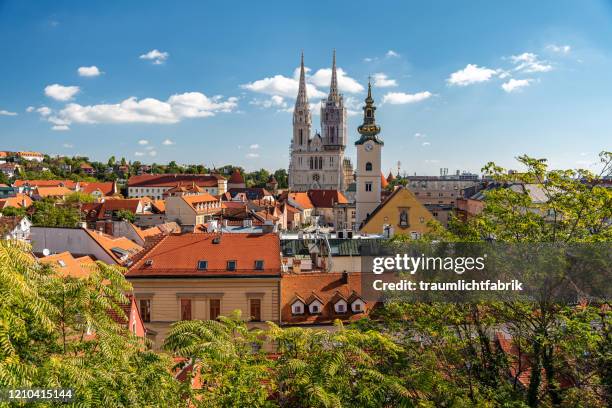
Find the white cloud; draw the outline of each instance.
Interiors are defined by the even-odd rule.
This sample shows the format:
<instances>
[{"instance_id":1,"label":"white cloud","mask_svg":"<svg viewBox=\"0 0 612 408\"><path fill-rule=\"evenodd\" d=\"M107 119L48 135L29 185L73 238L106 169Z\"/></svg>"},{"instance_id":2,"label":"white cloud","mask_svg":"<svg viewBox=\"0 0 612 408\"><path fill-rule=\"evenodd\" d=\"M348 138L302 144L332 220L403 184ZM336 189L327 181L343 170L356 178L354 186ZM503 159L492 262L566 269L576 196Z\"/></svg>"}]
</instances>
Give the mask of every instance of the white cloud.
<instances>
[{"instance_id":1,"label":"white cloud","mask_svg":"<svg viewBox=\"0 0 612 408\"><path fill-rule=\"evenodd\" d=\"M258 158L259 156L259 154L258 153L250 152L251 153L247 153L246 156L248 158Z\"/></svg>"},{"instance_id":2,"label":"white cloud","mask_svg":"<svg viewBox=\"0 0 612 408\"><path fill-rule=\"evenodd\" d=\"M58 84L53 84L45 87L45 95L53 99L60 101L68 101L73 99L76 94L80 92L80 88L77 86L65 86Z\"/></svg>"},{"instance_id":3,"label":"white cloud","mask_svg":"<svg viewBox=\"0 0 612 408\"><path fill-rule=\"evenodd\" d=\"M158 154L157 153L155 150L152 150L148 152L149 156L154 157Z\"/></svg>"},{"instance_id":4,"label":"white cloud","mask_svg":"<svg viewBox=\"0 0 612 408\"><path fill-rule=\"evenodd\" d=\"M17 114L18 113L5 110L0 110L0 116L17 116Z\"/></svg>"},{"instance_id":5,"label":"white cloud","mask_svg":"<svg viewBox=\"0 0 612 408\"><path fill-rule=\"evenodd\" d=\"M502 88L505 92L509 93L517 91L525 87L529 86L532 81L531 79L515 79L513 78L508 81L502 84Z\"/></svg>"},{"instance_id":6,"label":"white cloud","mask_svg":"<svg viewBox=\"0 0 612 408\"><path fill-rule=\"evenodd\" d=\"M551 51L556 53L567 54L571 51L571 46L569 45L559 45L551 44L546 47L546 48Z\"/></svg>"},{"instance_id":7,"label":"white cloud","mask_svg":"<svg viewBox=\"0 0 612 408\"><path fill-rule=\"evenodd\" d=\"M373 76L374 80L374 84L375 86L380 88L389 87L393 87L397 86L397 81L393 79L388 78L387 74L381 73L375 73Z\"/></svg>"},{"instance_id":8,"label":"white cloud","mask_svg":"<svg viewBox=\"0 0 612 408\"><path fill-rule=\"evenodd\" d=\"M68 104L55 115L49 117L49 121L55 124L69 125L73 123L88 124L109 123L113 124L126 123L173 124L187 118L199 118L213 116L219 112L230 112L236 109L238 98L230 97L226 99L219 95L210 97L198 92L189 92L170 96L167 101L161 101L154 98L145 98L139 100L135 97L130 97L116 104L82 105L74 103Z\"/></svg>"},{"instance_id":9,"label":"white cloud","mask_svg":"<svg viewBox=\"0 0 612 408\"><path fill-rule=\"evenodd\" d=\"M340 92L351 93L361 93L365 88L354 79L348 76L344 70L338 67L337 72L338 87ZM331 75L332 71L331 68L323 68L318 70L306 80L319 87L329 88L331 81ZM295 97L296 93L292 96Z\"/></svg>"},{"instance_id":10,"label":"white cloud","mask_svg":"<svg viewBox=\"0 0 612 408\"><path fill-rule=\"evenodd\" d=\"M162 64L167 60L169 56L169 52L162 52L156 49L154 49L144 54L139 56L140 59L148 60L152 60L153 64L158 65Z\"/></svg>"},{"instance_id":11,"label":"white cloud","mask_svg":"<svg viewBox=\"0 0 612 408\"><path fill-rule=\"evenodd\" d=\"M259 144L251 144L249 147L249 148L254 150L259 149L260 145L259 147Z\"/></svg>"},{"instance_id":12,"label":"white cloud","mask_svg":"<svg viewBox=\"0 0 612 408\"><path fill-rule=\"evenodd\" d=\"M34 111L35 109L35 107L33 106L29 106L26 108L26 112L30 113Z\"/></svg>"},{"instance_id":13,"label":"white cloud","mask_svg":"<svg viewBox=\"0 0 612 408\"><path fill-rule=\"evenodd\" d=\"M400 55L400 54L393 50L388 50L386 54L387 57L399 57Z\"/></svg>"},{"instance_id":14,"label":"white cloud","mask_svg":"<svg viewBox=\"0 0 612 408\"><path fill-rule=\"evenodd\" d=\"M146 155L145 154L144 152L140 152L138 151L133 154L138 157Z\"/></svg>"},{"instance_id":15,"label":"white cloud","mask_svg":"<svg viewBox=\"0 0 612 408\"><path fill-rule=\"evenodd\" d=\"M272 77L268 77L249 83L241 85L241 88L246 89L253 92L283 97L295 98L297 95L299 85L299 81L294 78L289 78L282 75L276 75ZM310 98L323 98L326 94L320 91L314 86L311 84L307 84L307 93Z\"/></svg>"},{"instance_id":16,"label":"white cloud","mask_svg":"<svg viewBox=\"0 0 612 408\"><path fill-rule=\"evenodd\" d=\"M451 85L461 86L465 86L476 83L489 81L498 71L488 68L484 67L479 67L474 64L469 64L463 69L455 72L451 74L447 81Z\"/></svg>"},{"instance_id":17,"label":"white cloud","mask_svg":"<svg viewBox=\"0 0 612 408\"><path fill-rule=\"evenodd\" d=\"M362 61L367 62L372 62L374 59L375 58L367 57Z\"/></svg>"},{"instance_id":18,"label":"white cloud","mask_svg":"<svg viewBox=\"0 0 612 408\"><path fill-rule=\"evenodd\" d=\"M249 104L266 108L276 107L284 111L289 107L283 96L278 95L274 95L267 99L262 100L260 99L254 99L249 102Z\"/></svg>"},{"instance_id":19,"label":"white cloud","mask_svg":"<svg viewBox=\"0 0 612 408\"><path fill-rule=\"evenodd\" d=\"M63 145L64 148L73 148L74 146L73 144L65 143Z\"/></svg>"},{"instance_id":20,"label":"white cloud","mask_svg":"<svg viewBox=\"0 0 612 408\"><path fill-rule=\"evenodd\" d=\"M414 134L414 138L418 138L417 139L421 138L425 138L426 136L425 134L417 132L417 133Z\"/></svg>"},{"instance_id":21,"label":"white cloud","mask_svg":"<svg viewBox=\"0 0 612 408\"><path fill-rule=\"evenodd\" d=\"M168 139L165 139L162 143L162 145L169 146L169 145L173 145L175 144L172 140Z\"/></svg>"},{"instance_id":22,"label":"white cloud","mask_svg":"<svg viewBox=\"0 0 612 408\"><path fill-rule=\"evenodd\" d=\"M552 65L544 61L539 60L537 55L533 53L526 52L519 55L511 56L510 58L515 65L515 70L527 73L543 72L547 72L553 69Z\"/></svg>"},{"instance_id":23,"label":"white cloud","mask_svg":"<svg viewBox=\"0 0 612 408\"><path fill-rule=\"evenodd\" d=\"M55 131L66 131L70 130L69 126L65 125L53 125L51 129Z\"/></svg>"},{"instance_id":24,"label":"white cloud","mask_svg":"<svg viewBox=\"0 0 612 408\"><path fill-rule=\"evenodd\" d=\"M49 116L52 112L53 111L49 108L45 106L43 106L35 110L42 116L45 117Z\"/></svg>"},{"instance_id":25,"label":"white cloud","mask_svg":"<svg viewBox=\"0 0 612 408\"><path fill-rule=\"evenodd\" d=\"M401 92L389 92L383 96L383 103L396 104L406 104L419 102L430 98L433 94L427 90L423 92L419 92L414 94L410 94Z\"/></svg>"},{"instance_id":26,"label":"white cloud","mask_svg":"<svg viewBox=\"0 0 612 408\"><path fill-rule=\"evenodd\" d=\"M82 66L84 67L79 67L77 71L79 75L79 76L86 77L95 77L100 75L101 73L97 66L92 66L88 67Z\"/></svg>"},{"instance_id":27,"label":"white cloud","mask_svg":"<svg viewBox=\"0 0 612 408\"><path fill-rule=\"evenodd\" d=\"M138 144L141 145L146 145L150 142L148 140L142 139L138 141Z\"/></svg>"}]
</instances>

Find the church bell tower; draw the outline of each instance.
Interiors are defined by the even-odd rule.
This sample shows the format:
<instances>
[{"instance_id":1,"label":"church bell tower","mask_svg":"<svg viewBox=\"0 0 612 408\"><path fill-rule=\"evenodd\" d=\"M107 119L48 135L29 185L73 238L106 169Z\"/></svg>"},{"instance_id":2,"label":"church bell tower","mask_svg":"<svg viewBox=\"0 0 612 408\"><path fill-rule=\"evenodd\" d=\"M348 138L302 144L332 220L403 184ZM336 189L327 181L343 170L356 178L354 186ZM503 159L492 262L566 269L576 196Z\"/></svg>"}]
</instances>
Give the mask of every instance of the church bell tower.
<instances>
[{"instance_id":1,"label":"church bell tower","mask_svg":"<svg viewBox=\"0 0 612 408\"><path fill-rule=\"evenodd\" d=\"M368 94L365 100L363 124L358 127L358 131L361 135L359 140L355 142L357 153L356 182L356 225L359 226L377 207L380 203L381 199L381 158L382 148L384 144L378 135L382 129L376 124L375 117L375 106L371 91L372 89L370 81L368 84Z\"/></svg>"}]
</instances>

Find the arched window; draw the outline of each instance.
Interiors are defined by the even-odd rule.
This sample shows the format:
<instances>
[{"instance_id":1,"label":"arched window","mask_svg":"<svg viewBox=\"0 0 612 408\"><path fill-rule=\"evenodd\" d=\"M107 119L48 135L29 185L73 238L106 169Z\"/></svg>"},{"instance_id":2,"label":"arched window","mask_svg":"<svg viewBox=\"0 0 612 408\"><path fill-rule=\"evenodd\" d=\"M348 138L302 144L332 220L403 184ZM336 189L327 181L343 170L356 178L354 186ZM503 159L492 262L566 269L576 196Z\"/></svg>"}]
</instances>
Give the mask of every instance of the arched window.
<instances>
[{"instance_id":1,"label":"arched window","mask_svg":"<svg viewBox=\"0 0 612 408\"><path fill-rule=\"evenodd\" d=\"M365 166L365 170L368 171L372 171L372 164L371 162L367 162Z\"/></svg>"},{"instance_id":2,"label":"arched window","mask_svg":"<svg viewBox=\"0 0 612 408\"><path fill-rule=\"evenodd\" d=\"M299 129L299 144L302 145L303 143L303 129Z\"/></svg>"},{"instance_id":3,"label":"arched window","mask_svg":"<svg viewBox=\"0 0 612 408\"><path fill-rule=\"evenodd\" d=\"M311 156L309 160L310 169L313 169L313 159Z\"/></svg>"},{"instance_id":4,"label":"arched window","mask_svg":"<svg viewBox=\"0 0 612 408\"><path fill-rule=\"evenodd\" d=\"M371 109L367 109L366 112L366 116L367 118L371 118L372 116L372 111Z\"/></svg>"},{"instance_id":5,"label":"arched window","mask_svg":"<svg viewBox=\"0 0 612 408\"><path fill-rule=\"evenodd\" d=\"M321 157L319 157L319 169L322 169L323 165L323 158Z\"/></svg>"}]
</instances>

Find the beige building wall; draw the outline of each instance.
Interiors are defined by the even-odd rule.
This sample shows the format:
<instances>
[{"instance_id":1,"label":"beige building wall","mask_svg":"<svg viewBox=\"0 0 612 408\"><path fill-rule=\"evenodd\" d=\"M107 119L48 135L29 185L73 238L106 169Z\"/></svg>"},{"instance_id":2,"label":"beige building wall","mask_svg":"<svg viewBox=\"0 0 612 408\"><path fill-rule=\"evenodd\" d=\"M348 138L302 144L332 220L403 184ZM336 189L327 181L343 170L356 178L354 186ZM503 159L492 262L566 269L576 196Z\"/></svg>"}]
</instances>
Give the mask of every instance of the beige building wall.
<instances>
[{"instance_id":1,"label":"beige building wall","mask_svg":"<svg viewBox=\"0 0 612 408\"><path fill-rule=\"evenodd\" d=\"M280 278L232 278L191 279L169 278L162 279L148 278L129 278L138 304L141 299L150 299L150 322L145 322L146 328L157 333L153 336L148 335L154 342L154 348L160 348L169 331L171 324L180 320L181 316L180 304L182 299L191 299L192 305L192 320L206 320L210 318L209 311L210 299L220 299L221 314L226 316L235 310L241 310L243 318L248 318L250 313L249 306L249 299L261 299L261 323L250 323L251 326L264 327L266 321L279 322L279 296Z\"/></svg>"},{"instance_id":2,"label":"beige building wall","mask_svg":"<svg viewBox=\"0 0 612 408\"><path fill-rule=\"evenodd\" d=\"M166 217L167 221L173 221L178 223L181 225L195 225L200 223L197 215L193 208L189 205L179 196L172 196L165 199L165 203Z\"/></svg>"}]
</instances>

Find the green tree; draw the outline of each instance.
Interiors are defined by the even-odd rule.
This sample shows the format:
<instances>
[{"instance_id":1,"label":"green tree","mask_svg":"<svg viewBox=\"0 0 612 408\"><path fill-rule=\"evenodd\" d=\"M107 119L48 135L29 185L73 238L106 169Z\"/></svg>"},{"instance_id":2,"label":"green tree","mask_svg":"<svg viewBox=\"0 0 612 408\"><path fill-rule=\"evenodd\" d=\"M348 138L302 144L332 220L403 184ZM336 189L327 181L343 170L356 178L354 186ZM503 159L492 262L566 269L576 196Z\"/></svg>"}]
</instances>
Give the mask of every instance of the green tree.
<instances>
[{"instance_id":1,"label":"green tree","mask_svg":"<svg viewBox=\"0 0 612 408\"><path fill-rule=\"evenodd\" d=\"M274 172L274 176L278 184L278 189L283 189L288 188L288 175L286 170L284 169L279 169Z\"/></svg>"},{"instance_id":2,"label":"green tree","mask_svg":"<svg viewBox=\"0 0 612 408\"><path fill-rule=\"evenodd\" d=\"M174 379L171 372L172 362L168 356L148 350L144 340L136 337L113 319L109 310L120 316L124 313L119 305L126 301L124 294L130 287L119 268L101 263L93 264L90 275L79 279L62 275L60 270L50 266L41 267L29 254L30 249L26 244L4 241L0 242L0 374L0 387L5 388L28 387L75 388L75 406L166 406L173 407L184 406L184 386Z\"/></svg>"},{"instance_id":3,"label":"green tree","mask_svg":"<svg viewBox=\"0 0 612 408\"><path fill-rule=\"evenodd\" d=\"M32 223L36 226L59 227L77 227L81 218L81 214L77 208L67 205L58 204L51 199L45 199L43 200L34 202L33 206Z\"/></svg>"},{"instance_id":4,"label":"green tree","mask_svg":"<svg viewBox=\"0 0 612 408\"><path fill-rule=\"evenodd\" d=\"M127 221L131 223L133 223L137 220L135 214L128 210L122 209L118 211L117 211L115 215L116 218L120 220Z\"/></svg>"}]
</instances>

